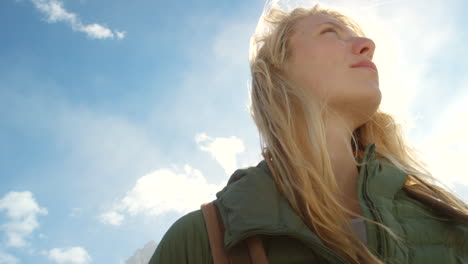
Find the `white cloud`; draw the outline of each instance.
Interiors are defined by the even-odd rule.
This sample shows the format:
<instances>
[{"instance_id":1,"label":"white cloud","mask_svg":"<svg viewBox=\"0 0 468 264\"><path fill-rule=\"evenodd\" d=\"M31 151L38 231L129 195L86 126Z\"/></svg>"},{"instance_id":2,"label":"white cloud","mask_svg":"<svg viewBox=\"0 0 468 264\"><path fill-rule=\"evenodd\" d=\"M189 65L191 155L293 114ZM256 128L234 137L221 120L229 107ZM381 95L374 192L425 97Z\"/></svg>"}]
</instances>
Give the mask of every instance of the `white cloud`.
<instances>
[{"instance_id":1,"label":"white cloud","mask_svg":"<svg viewBox=\"0 0 468 264\"><path fill-rule=\"evenodd\" d=\"M48 254L49 259L50 259L60 264L85 264L90 263L92 259L91 258L85 249L81 247L71 247L69 248L54 248L49 251Z\"/></svg>"},{"instance_id":2,"label":"white cloud","mask_svg":"<svg viewBox=\"0 0 468 264\"><path fill-rule=\"evenodd\" d=\"M7 246L14 247L23 247L27 245L26 239L39 225L37 218L38 215L46 215L48 211L44 208L41 208L36 202L32 193L28 191L22 192L13 192L13 191L6 194L0 201L0 212L6 211L7 222L0 227L6 233L7 239Z\"/></svg>"},{"instance_id":3,"label":"white cloud","mask_svg":"<svg viewBox=\"0 0 468 264\"><path fill-rule=\"evenodd\" d=\"M465 92L456 97L456 98L440 115L434 125L434 129L428 133L428 135L420 146L424 159L428 163L431 172L435 176L450 188L455 188L459 183L468 187L468 167L464 166L468 153L468 123L463 121L468 113L468 92ZM468 198L468 193L463 195Z\"/></svg>"},{"instance_id":4,"label":"white cloud","mask_svg":"<svg viewBox=\"0 0 468 264\"><path fill-rule=\"evenodd\" d=\"M126 32L124 31L115 31L116 35L118 39L122 39L126 36Z\"/></svg>"},{"instance_id":5,"label":"white cloud","mask_svg":"<svg viewBox=\"0 0 468 264\"><path fill-rule=\"evenodd\" d=\"M150 241L142 248L137 250L134 255L127 259L124 264L148 264L148 263L154 252L158 244L154 241Z\"/></svg>"},{"instance_id":6,"label":"white cloud","mask_svg":"<svg viewBox=\"0 0 468 264\"><path fill-rule=\"evenodd\" d=\"M99 219L102 223L117 226L121 224L124 219L124 215L123 215L118 212L114 211L111 211L104 213L99 216Z\"/></svg>"},{"instance_id":7,"label":"white cloud","mask_svg":"<svg viewBox=\"0 0 468 264\"><path fill-rule=\"evenodd\" d=\"M19 263L19 259L11 255L0 251L0 264L14 264Z\"/></svg>"},{"instance_id":8,"label":"white cloud","mask_svg":"<svg viewBox=\"0 0 468 264\"><path fill-rule=\"evenodd\" d=\"M90 24L82 27L82 31L87 33L90 37L100 39L108 38L112 38L114 35L111 30L105 27L98 24Z\"/></svg>"},{"instance_id":9,"label":"white cloud","mask_svg":"<svg viewBox=\"0 0 468 264\"><path fill-rule=\"evenodd\" d=\"M76 14L68 11L64 9L62 0L31 0L35 7L46 16L47 21L50 23L65 22L69 24L75 32L76 31L86 33L89 37L97 39L101 39L112 38L116 37L119 39L125 38L125 33L120 31L113 31L107 27L96 23L90 24L83 24Z\"/></svg>"},{"instance_id":10,"label":"white cloud","mask_svg":"<svg viewBox=\"0 0 468 264\"><path fill-rule=\"evenodd\" d=\"M117 226L121 224L124 219L124 214L129 214L133 216L138 214L155 215L160 215L172 211L182 213L186 213L199 208L202 203L208 202L216 198L215 194L223 188L227 182L226 180L220 184L214 184L208 183L202 172L187 164L181 169L174 165L170 168L161 168L139 178L133 188L120 201L116 203L112 209L102 214L98 217L102 223ZM196 142L200 144L201 149L211 153L213 157L217 160L227 173L232 173L237 167L236 154L244 151L244 146L242 141L236 137L224 138L212 138L203 133L199 133L195 138Z\"/></svg>"},{"instance_id":11,"label":"white cloud","mask_svg":"<svg viewBox=\"0 0 468 264\"><path fill-rule=\"evenodd\" d=\"M199 133L201 134L197 134L195 140L199 145L201 150L209 152L216 161L222 166L225 171L226 175L232 174L237 168L237 161L236 156L237 154L246 151L242 140L236 137L232 136L228 138L212 138L203 133Z\"/></svg>"},{"instance_id":12,"label":"white cloud","mask_svg":"<svg viewBox=\"0 0 468 264\"><path fill-rule=\"evenodd\" d=\"M132 215L143 213L150 215L158 215L172 211L183 213L198 209L202 203L216 199L215 195L225 184L218 185L207 183L206 179L199 170L193 168L189 165L185 165L183 170L163 168L155 171L144 176L139 179L136 184L126 195L121 201L120 206L120 210L125 211Z\"/></svg>"}]
</instances>

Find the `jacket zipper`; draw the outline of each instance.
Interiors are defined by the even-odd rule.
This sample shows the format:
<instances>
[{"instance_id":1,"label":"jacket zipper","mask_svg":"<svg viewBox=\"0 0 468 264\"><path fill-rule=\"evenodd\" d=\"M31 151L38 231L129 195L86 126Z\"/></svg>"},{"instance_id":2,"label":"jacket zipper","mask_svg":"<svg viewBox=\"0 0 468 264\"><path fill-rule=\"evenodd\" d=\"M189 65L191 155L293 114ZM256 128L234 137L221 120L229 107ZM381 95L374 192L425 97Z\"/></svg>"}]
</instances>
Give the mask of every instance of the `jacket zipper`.
<instances>
[{"instance_id":1,"label":"jacket zipper","mask_svg":"<svg viewBox=\"0 0 468 264\"><path fill-rule=\"evenodd\" d=\"M372 215L374 221L376 221L383 224L383 220L381 216L378 212L375 206L367 192L367 181L368 175L366 170L365 175L365 177L363 183L363 197L365 201L366 201ZM385 252L383 246L383 234L381 229L382 228L377 226L377 253L381 256L384 261L385 259Z\"/></svg>"}]
</instances>

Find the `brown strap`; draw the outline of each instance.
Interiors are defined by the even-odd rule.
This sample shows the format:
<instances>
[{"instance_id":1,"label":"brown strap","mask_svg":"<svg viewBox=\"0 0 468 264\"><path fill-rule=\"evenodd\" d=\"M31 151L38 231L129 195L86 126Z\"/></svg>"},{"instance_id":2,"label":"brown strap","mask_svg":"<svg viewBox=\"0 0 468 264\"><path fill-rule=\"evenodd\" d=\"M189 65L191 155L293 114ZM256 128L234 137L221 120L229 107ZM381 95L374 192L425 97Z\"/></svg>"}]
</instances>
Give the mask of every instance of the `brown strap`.
<instances>
[{"instance_id":1,"label":"brown strap","mask_svg":"<svg viewBox=\"0 0 468 264\"><path fill-rule=\"evenodd\" d=\"M247 243L251 260L252 263L257 264L268 264L268 260L265 254L262 241L260 237L258 236L254 236L247 238Z\"/></svg>"},{"instance_id":2,"label":"brown strap","mask_svg":"<svg viewBox=\"0 0 468 264\"><path fill-rule=\"evenodd\" d=\"M231 248L228 253L228 256L231 264L252 264L249 254L248 248L245 242L246 241L241 241Z\"/></svg>"},{"instance_id":3,"label":"brown strap","mask_svg":"<svg viewBox=\"0 0 468 264\"><path fill-rule=\"evenodd\" d=\"M246 243L242 242L239 243L228 252L225 250L223 241L224 227L219 212L213 202L206 203L201 206L207 228L214 264L268 264L268 260L265 254L262 242L259 236L250 237L246 239Z\"/></svg>"},{"instance_id":4,"label":"brown strap","mask_svg":"<svg viewBox=\"0 0 468 264\"><path fill-rule=\"evenodd\" d=\"M223 238L224 230L224 226L218 210L214 204L212 202L203 204L201 207L205 221L208 233L208 237L210 241L211 253L213 257L213 263L216 264L268 264L268 260L265 254L263 247L262 241L259 236L253 236L246 239L247 247L243 241L236 245L228 252L225 251Z\"/></svg>"},{"instance_id":5,"label":"brown strap","mask_svg":"<svg viewBox=\"0 0 468 264\"><path fill-rule=\"evenodd\" d=\"M201 206L207 229L214 264L228 264L230 263L225 250L223 240L223 236L224 232L223 228L220 224L217 214L217 210L212 202L206 203Z\"/></svg>"}]
</instances>

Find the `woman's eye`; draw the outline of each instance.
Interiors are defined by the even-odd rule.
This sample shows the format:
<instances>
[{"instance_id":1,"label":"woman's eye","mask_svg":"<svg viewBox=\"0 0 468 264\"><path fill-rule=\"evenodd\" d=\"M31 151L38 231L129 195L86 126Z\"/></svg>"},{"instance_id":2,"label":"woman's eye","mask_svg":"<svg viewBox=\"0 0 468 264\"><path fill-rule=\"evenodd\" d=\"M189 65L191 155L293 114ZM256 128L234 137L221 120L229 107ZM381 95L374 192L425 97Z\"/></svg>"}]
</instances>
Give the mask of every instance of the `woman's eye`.
<instances>
[{"instance_id":1,"label":"woman's eye","mask_svg":"<svg viewBox=\"0 0 468 264\"><path fill-rule=\"evenodd\" d=\"M337 33L338 32L334 29L332 28L329 28L325 29L323 32L322 30L322 34L328 32L333 32Z\"/></svg>"}]
</instances>

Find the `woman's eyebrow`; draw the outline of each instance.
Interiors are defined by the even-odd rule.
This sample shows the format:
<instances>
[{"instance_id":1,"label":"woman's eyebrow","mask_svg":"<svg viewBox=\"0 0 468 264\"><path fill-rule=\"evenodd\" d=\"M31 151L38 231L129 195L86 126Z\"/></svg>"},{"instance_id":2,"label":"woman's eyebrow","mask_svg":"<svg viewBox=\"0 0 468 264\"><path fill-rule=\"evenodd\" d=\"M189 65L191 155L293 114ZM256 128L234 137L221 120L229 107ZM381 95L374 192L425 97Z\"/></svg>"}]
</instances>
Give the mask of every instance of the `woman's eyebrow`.
<instances>
[{"instance_id":1,"label":"woman's eyebrow","mask_svg":"<svg viewBox=\"0 0 468 264\"><path fill-rule=\"evenodd\" d=\"M343 32L347 33L351 35L355 35L356 34L352 31L347 30L347 27L346 29L342 26L336 23L331 21L328 21L320 24L318 24L317 28L318 28L323 25L326 24L334 26L336 28L342 32Z\"/></svg>"},{"instance_id":2,"label":"woman's eyebrow","mask_svg":"<svg viewBox=\"0 0 468 264\"><path fill-rule=\"evenodd\" d=\"M342 26L334 22L329 21L327 22L325 22L317 25L319 26L317 28L322 25L327 24L331 25L338 28L338 29L342 31L347 31L345 30L344 30Z\"/></svg>"}]
</instances>

